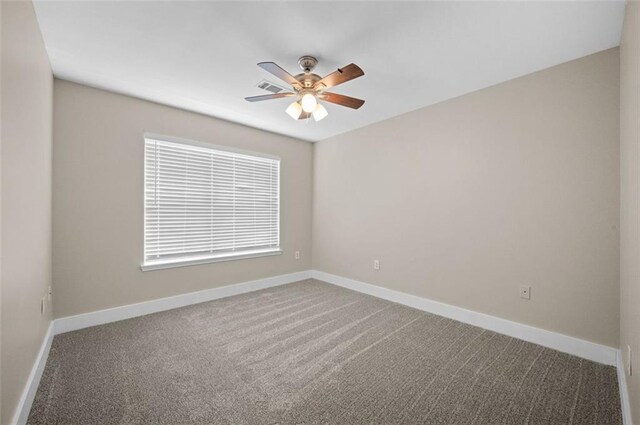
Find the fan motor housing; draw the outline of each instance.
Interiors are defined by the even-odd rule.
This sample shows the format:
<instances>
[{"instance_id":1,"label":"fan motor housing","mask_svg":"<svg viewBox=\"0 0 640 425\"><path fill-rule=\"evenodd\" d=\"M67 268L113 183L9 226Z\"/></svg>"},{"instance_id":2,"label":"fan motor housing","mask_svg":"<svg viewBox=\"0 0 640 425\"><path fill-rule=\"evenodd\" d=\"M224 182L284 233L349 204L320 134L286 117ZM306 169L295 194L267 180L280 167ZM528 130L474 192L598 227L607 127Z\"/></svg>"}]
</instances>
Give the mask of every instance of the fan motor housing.
<instances>
[{"instance_id":1,"label":"fan motor housing","mask_svg":"<svg viewBox=\"0 0 640 425\"><path fill-rule=\"evenodd\" d=\"M294 76L296 80L300 81L304 88L310 88L314 86L314 84L322 78L319 75L311 73L301 73Z\"/></svg>"}]
</instances>

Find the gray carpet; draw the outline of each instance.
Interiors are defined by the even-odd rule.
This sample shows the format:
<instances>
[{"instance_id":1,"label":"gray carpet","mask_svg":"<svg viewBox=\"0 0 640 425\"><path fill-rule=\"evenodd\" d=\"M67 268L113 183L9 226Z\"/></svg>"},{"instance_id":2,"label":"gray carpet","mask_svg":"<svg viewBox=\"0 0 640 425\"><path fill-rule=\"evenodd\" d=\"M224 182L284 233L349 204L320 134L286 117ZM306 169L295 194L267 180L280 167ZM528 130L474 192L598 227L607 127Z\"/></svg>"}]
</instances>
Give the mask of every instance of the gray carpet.
<instances>
[{"instance_id":1,"label":"gray carpet","mask_svg":"<svg viewBox=\"0 0 640 425\"><path fill-rule=\"evenodd\" d=\"M313 280L301 282L55 336L28 424L170 424L595 424L622 424L615 369L485 330Z\"/></svg>"}]
</instances>

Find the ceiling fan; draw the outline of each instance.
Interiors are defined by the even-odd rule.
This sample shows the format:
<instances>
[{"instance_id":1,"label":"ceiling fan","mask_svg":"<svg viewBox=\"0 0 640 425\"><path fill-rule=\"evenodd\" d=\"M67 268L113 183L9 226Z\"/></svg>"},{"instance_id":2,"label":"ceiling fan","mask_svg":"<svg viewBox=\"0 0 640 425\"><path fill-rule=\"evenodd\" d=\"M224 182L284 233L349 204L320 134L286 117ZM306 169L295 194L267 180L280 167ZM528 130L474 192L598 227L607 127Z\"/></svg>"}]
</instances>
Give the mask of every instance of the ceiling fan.
<instances>
[{"instance_id":1,"label":"ceiling fan","mask_svg":"<svg viewBox=\"0 0 640 425\"><path fill-rule=\"evenodd\" d=\"M257 65L289 84L293 91L258 96L246 97L246 101L253 102L290 97L298 97L286 110L286 113L296 120L309 119L312 115L316 122L328 116L328 111L318 102L320 100L355 109L360 108L365 102L364 100L325 91L326 90L364 75L361 68L352 63L324 77L311 73L319 61L313 56L303 56L297 61L303 72L294 76L273 62L262 62Z\"/></svg>"}]
</instances>

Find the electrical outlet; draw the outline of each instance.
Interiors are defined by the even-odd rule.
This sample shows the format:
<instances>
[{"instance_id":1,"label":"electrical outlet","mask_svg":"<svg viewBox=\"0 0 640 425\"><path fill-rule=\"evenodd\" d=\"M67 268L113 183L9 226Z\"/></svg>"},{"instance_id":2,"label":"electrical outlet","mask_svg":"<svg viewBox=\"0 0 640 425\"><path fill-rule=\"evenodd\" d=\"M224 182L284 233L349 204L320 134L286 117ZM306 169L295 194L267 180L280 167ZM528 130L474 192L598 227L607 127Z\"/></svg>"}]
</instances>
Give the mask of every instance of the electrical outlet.
<instances>
[{"instance_id":1,"label":"electrical outlet","mask_svg":"<svg viewBox=\"0 0 640 425\"><path fill-rule=\"evenodd\" d=\"M52 296L52 286L50 286L52 285L48 286L48 301L51 302Z\"/></svg>"},{"instance_id":2,"label":"electrical outlet","mask_svg":"<svg viewBox=\"0 0 640 425\"><path fill-rule=\"evenodd\" d=\"M300 251L295 251L295 252L294 256L296 260L299 260L300 258Z\"/></svg>"},{"instance_id":3,"label":"electrical outlet","mask_svg":"<svg viewBox=\"0 0 640 425\"><path fill-rule=\"evenodd\" d=\"M628 369L627 371L629 376L632 376L633 369L632 366L632 352L631 347L629 344L627 347L628 356L627 354L628 364Z\"/></svg>"},{"instance_id":4,"label":"electrical outlet","mask_svg":"<svg viewBox=\"0 0 640 425\"><path fill-rule=\"evenodd\" d=\"M530 300L530 296L531 288L530 286L522 285L520 287L520 298L528 300Z\"/></svg>"},{"instance_id":5,"label":"electrical outlet","mask_svg":"<svg viewBox=\"0 0 640 425\"><path fill-rule=\"evenodd\" d=\"M379 260L374 260L373 265L374 270L380 270L380 264Z\"/></svg>"}]
</instances>

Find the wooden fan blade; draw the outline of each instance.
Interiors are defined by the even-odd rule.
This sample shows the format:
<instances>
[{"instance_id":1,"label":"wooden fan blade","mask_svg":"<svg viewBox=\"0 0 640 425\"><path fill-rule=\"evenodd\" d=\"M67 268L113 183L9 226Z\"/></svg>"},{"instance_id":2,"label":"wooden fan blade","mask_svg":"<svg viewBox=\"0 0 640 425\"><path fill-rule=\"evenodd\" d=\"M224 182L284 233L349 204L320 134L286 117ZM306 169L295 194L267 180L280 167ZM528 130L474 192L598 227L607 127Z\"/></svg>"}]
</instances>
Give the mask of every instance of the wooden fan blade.
<instances>
[{"instance_id":1,"label":"wooden fan blade","mask_svg":"<svg viewBox=\"0 0 640 425\"><path fill-rule=\"evenodd\" d=\"M268 100L281 98L294 96L296 94L289 92L284 92L286 93L281 93L266 95L247 97L244 99L250 102L254 102Z\"/></svg>"},{"instance_id":2,"label":"wooden fan blade","mask_svg":"<svg viewBox=\"0 0 640 425\"><path fill-rule=\"evenodd\" d=\"M315 83L314 89L319 90L327 89L333 87L364 75L363 69L352 63L326 76L320 80Z\"/></svg>"},{"instance_id":3,"label":"wooden fan blade","mask_svg":"<svg viewBox=\"0 0 640 425\"><path fill-rule=\"evenodd\" d=\"M366 101L359 99L343 95L327 92L323 92L319 97L323 100L343 106L348 107L354 109L359 109Z\"/></svg>"},{"instance_id":4,"label":"wooden fan blade","mask_svg":"<svg viewBox=\"0 0 640 425\"><path fill-rule=\"evenodd\" d=\"M294 87L297 88L301 88L301 83L297 80L290 74L282 68L273 62L262 62L257 64L258 66Z\"/></svg>"}]
</instances>

